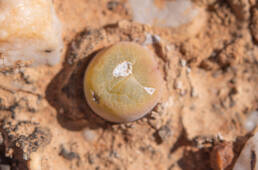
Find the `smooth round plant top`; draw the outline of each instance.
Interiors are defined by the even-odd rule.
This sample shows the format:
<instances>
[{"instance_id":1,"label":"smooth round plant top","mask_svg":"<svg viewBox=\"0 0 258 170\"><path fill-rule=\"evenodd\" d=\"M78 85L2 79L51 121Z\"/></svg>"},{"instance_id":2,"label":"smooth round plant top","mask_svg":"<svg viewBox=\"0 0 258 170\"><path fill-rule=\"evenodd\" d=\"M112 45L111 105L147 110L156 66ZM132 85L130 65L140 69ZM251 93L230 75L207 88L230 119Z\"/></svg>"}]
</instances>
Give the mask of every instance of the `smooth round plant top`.
<instances>
[{"instance_id":1,"label":"smooth round plant top","mask_svg":"<svg viewBox=\"0 0 258 170\"><path fill-rule=\"evenodd\" d=\"M142 117L151 110L156 105L159 100L161 95L162 75L158 67L158 65L152 53L143 47L135 43L125 42L121 42L110 47L98 53L90 62L86 71L84 79L84 91L88 104L95 113L106 120L113 122L126 122L133 121Z\"/></svg>"}]
</instances>

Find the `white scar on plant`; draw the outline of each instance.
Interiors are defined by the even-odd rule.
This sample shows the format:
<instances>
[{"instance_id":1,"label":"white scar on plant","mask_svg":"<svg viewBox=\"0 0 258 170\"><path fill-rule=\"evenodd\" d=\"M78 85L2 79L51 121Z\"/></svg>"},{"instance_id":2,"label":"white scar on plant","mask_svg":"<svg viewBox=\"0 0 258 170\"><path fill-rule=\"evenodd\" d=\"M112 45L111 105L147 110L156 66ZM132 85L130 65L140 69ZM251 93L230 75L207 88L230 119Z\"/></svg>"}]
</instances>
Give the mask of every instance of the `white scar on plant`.
<instances>
[{"instance_id":1,"label":"white scar on plant","mask_svg":"<svg viewBox=\"0 0 258 170\"><path fill-rule=\"evenodd\" d=\"M149 87L143 87L145 91L151 95L155 92L155 88Z\"/></svg>"},{"instance_id":2,"label":"white scar on plant","mask_svg":"<svg viewBox=\"0 0 258 170\"><path fill-rule=\"evenodd\" d=\"M117 65L113 71L113 76L117 78L118 77L126 77L130 75L131 73L132 75L132 68L133 70L132 65L132 63L127 61L125 61Z\"/></svg>"},{"instance_id":3,"label":"white scar on plant","mask_svg":"<svg viewBox=\"0 0 258 170\"><path fill-rule=\"evenodd\" d=\"M120 77L126 77L132 74L133 67L132 66L133 64L132 63L128 61L125 61L117 65L113 71L113 76L117 78ZM157 89L150 87L145 87L141 85L144 90L149 94L152 95L155 91Z\"/></svg>"}]
</instances>

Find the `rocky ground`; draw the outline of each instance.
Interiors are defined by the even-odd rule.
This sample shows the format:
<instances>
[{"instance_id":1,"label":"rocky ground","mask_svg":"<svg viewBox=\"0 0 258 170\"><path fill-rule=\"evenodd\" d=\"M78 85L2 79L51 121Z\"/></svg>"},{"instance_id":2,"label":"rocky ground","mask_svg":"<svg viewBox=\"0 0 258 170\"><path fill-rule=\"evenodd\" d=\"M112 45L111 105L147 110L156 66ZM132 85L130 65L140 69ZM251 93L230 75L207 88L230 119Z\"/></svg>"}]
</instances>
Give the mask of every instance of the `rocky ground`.
<instances>
[{"instance_id":1,"label":"rocky ground","mask_svg":"<svg viewBox=\"0 0 258 170\"><path fill-rule=\"evenodd\" d=\"M187 170L232 169L241 149L251 133L244 128L246 118L258 108L258 3L254 0L194 0L195 5L201 9L199 15L186 24L172 28L152 26L133 22L130 4L124 0L54 0L56 11L63 24L66 48L61 63L53 67L45 66L30 67L22 65L0 70L0 169L61 170L77 169L112 170L132 170L136 169L163 170ZM105 121L97 116L91 111L84 98L82 84L83 75L89 61L99 50L121 41L133 41L147 47L155 53L164 77L164 94L162 99L152 112L140 120L125 124L113 124Z\"/></svg>"}]
</instances>

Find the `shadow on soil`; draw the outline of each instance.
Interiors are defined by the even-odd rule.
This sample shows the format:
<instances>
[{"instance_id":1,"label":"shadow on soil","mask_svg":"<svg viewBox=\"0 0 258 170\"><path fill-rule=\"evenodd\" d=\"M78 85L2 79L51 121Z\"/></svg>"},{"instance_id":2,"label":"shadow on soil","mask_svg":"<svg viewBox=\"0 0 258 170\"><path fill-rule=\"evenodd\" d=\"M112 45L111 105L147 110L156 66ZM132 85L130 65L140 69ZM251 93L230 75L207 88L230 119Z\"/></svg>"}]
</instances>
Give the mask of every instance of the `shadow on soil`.
<instances>
[{"instance_id":1,"label":"shadow on soil","mask_svg":"<svg viewBox=\"0 0 258 170\"><path fill-rule=\"evenodd\" d=\"M112 124L105 121L92 112L85 99L83 88L83 79L85 71L90 60L95 56L97 52L95 52L89 55L84 57L78 61L74 62L70 64L67 61L72 58L77 53L73 51L72 45L70 45L67 51L66 56L66 60L61 70L53 79L48 86L46 92L46 98L51 105L57 110L57 117L58 121L61 125L63 127L69 130L76 131L81 130L87 127L92 129L103 128L108 129Z\"/></svg>"},{"instance_id":2,"label":"shadow on soil","mask_svg":"<svg viewBox=\"0 0 258 170\"><path fill-rule=\"evenodd\" d=\"M183 151L183 155L181 159L179 159L177 163L179 167L183 170L212 170L212 169L210 165L210 148L190 149L191 148L193 148L194 144L194 142L193 141L188 139L187 136L185 129L183 129L177 141L170 150L170 154L172 154L182 147L186 148L188 147L190 148ZM167 169L169 170L173 170L175 164L173 164Z\"/></svg>"}]
</instances>

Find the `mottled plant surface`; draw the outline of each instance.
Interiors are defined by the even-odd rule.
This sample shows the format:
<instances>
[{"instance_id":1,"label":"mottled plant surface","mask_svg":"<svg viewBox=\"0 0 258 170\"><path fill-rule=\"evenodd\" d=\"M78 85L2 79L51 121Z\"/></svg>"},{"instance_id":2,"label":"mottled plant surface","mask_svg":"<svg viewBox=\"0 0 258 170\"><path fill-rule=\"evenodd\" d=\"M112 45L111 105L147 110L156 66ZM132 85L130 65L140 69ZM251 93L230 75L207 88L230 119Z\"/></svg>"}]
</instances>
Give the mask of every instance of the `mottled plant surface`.
<instances>
[{"instance_id":1,"label":"mottled plant surface","mask_svg":"<svg viewBox=\"0 0 258 170\"><path fill-rule=\"evenodd\" d=\"M51 169L57 170L84 169L112 169L131 170L135 169L188 170L205 170L225 166L230 170L243 145L250 136L244 128L244 122L248 114L258 109L258 69L257 18L258 4L253 0L243 0L239 1L229 0L208 0L192 1L205 11L189 23L176 28L160 28L143 25L132 22L130 7L125 1L83 0L54 0L55 7L64 27L64 38L66 45L66 51L60 64L53 67L41 66L36 67L18 66L0 71L0 165L10 165L14 169L46 170ZM105 121L94 114L86 103L83 93L83 80L84 72L90 59L100 50L120 41L132 41L144 46L156 54L156 58L159 62L159 67L163 70L164 88L165 93L157 106L145 117L132 123L122 124L112 124ZM220 162L217 156L227 157L226 162Z\"/></svg>"}]
</instances>

